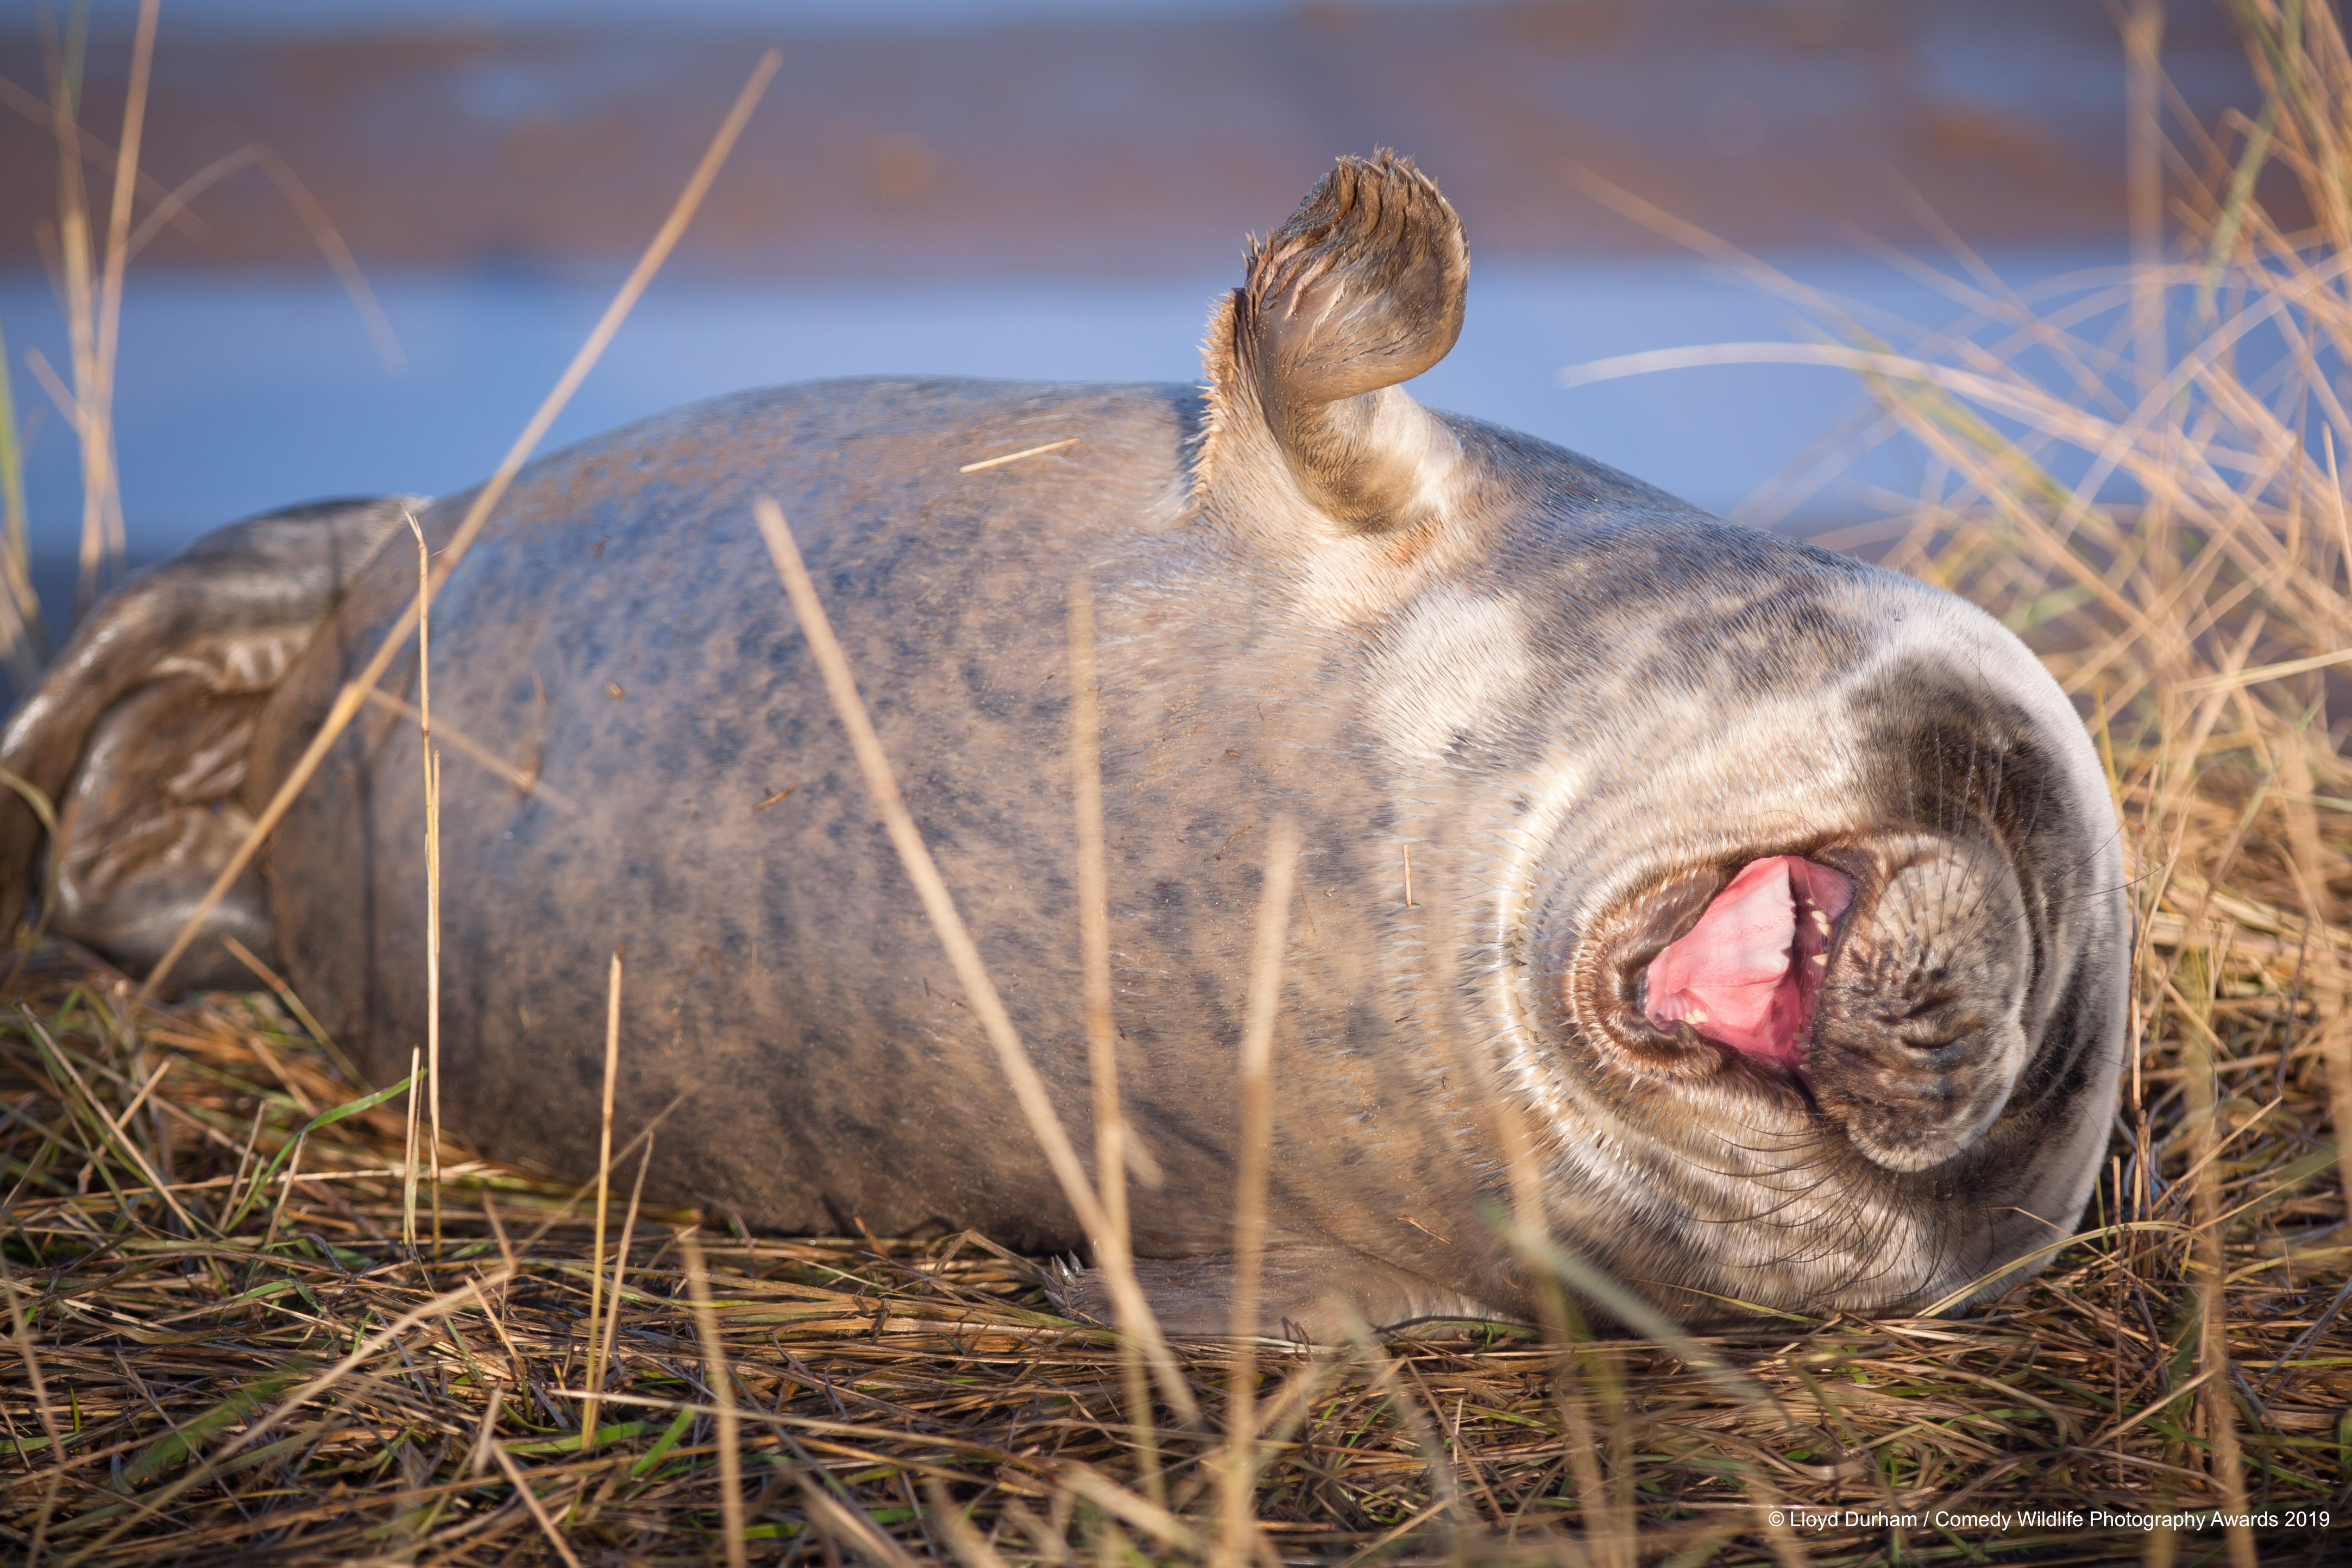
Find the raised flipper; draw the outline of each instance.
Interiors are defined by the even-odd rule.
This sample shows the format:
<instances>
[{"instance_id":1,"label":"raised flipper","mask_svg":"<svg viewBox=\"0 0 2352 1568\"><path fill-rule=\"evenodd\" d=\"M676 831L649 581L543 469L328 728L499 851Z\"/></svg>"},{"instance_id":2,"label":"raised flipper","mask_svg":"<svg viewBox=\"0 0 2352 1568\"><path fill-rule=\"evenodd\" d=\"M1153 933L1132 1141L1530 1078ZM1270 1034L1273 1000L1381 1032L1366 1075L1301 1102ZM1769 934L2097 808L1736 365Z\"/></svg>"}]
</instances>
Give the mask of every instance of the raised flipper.
<instances>
[{"instance_id":1,"label":"raised flipper","mask_svg":"<svg viewBox=\"0 0 2352 1568\"><path fill-rule=\"evenodd\" d=\"M1444 508L1459 448L1452 434L1397 385L1441 361L1460 336L1466 298L1468 255L1459 221L1434 184L1407 160L1384 152L1371 159L1342 158L1297 210L1262 246L1252 243L1246 280L1213 314L1203 351L1210 397L1210 432L1197 472L1205 495L1238 484L1237 515L1281 511L1279 496L1263 489L1263 476L1285 467L1298 496L1342 533L1395 535L1433 520Z\"/></svg>"},{"instance_id":2,"label":"raised flipper","mask_svg":"<svg viewBox=\"0 0 2352 1568\"><path fill-rule=\"evenodd\" d=\"M1318 1343L1340 1343L1351 1337L1350 1317L1377 1331L1434 1319L1495 1319L1497 1314L1465 1297L1352 1249L1276 1246L1264 1253L1257 1319L1259 1334ZM1232 1332L1234 1259L1220 1255L1180 1260L1136 1259L1139 1283L1162 1332L1178 1335L1225 1335ZM1052 1291L1058 1308L1070 1315L1108 1323L1116 1320L1110 1294L1098 1269L1071 1270L1061 1274Z\"/></svg>"},{"instance_id":3,"label":"raised flipper","mask_svg":"<svg viewBox=\"0 0 2352 1568\"><path fill-rule=\"evenodd\" d=\"M0 732L0 764L42 790L58 807L59 833L41 878L44 830L31 808L14 791L0 791L0 933L13 932L35 894L47 892L49 928L93 947L134 974L152 967L253 823L241 798L254 725L268 695L352 580L422 499L401 497L320 502L269 514L214 531L172 560L138 574L97 604ZM275 948L261 879L250 870L207 919L202 937L174 968L173 982L190 988L251 983L250 974L217 940L228 935L267 958Z\"/></svg>"}]
</instances>

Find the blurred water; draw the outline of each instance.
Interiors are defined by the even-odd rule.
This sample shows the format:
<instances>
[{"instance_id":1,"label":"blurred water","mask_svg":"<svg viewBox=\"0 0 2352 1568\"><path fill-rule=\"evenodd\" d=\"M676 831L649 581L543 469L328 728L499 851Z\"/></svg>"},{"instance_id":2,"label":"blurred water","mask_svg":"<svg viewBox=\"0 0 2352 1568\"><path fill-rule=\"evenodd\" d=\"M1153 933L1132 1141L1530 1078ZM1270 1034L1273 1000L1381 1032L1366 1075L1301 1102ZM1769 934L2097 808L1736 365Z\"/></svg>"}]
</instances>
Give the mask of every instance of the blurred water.
<instances>
[{"instance_id":1,"label":"blurred water","mask_svg":"<svg viewBox=\"0 0 2352 1568\"><path fill-rule=\"evenodd\" d=\"M445 493L485 477L558 377L606 302L604 288L520 277L380 278L377 288L409 362L390 374L352 305L330 280L133 277L124 308L116 417L127 522L134 556L165 554L208 528L258 510L322 496L404 490ZM1475 269L1466 328L1457 350L1413 388L1424 402L1525 430L1593 455L1720 512L1733 507L1860 402L1852 379L1833 371L1757 366L1686 371L1563 391L1556 372L1576 361L1667 346L1801 337L1789 310L1747 282L1693 261ZM929 287L656 287L561 419L543 451L693 399L778 382L866 373L930 373L1036 379L1192 381L1208 304L1231 276L1181 283L1047 282ZM64 422L24 367L28 349L67 366L65 333L44 283L20 278L0 283L0 316L13 353L17 406L34 423L27 474L37 553L51 562L70 555L79 522L78 459ZM1939 325L1957 313L1951 303L1879 262L1846 256L1785 263L1796 277L1898 319ZM1917 479L1913 457L1890 447L1819 496L1800 522L1843 521L1864 506L1863 486L1910 489ZM2113 257L2039 250L1990 258L2020 285Z\"/></svg>"},{"instance_id":2,"label":"blurred water","mask_svg":"<svg viewBox=\"0 0 2352 1568\"><path fill-rule=\"evenodd\" d=\"M165 8L165 26L195 33L344 34L438 28L527 29L552 26L643 27L673 34L681 29L736 30L755 25L804 31L950 30L1036 24L1184 18L1211 15L1279 16L1299 9L1298 0L667 0L656 9L639 0L203 0L202 5ZM111 31L128 30L137 13L137 0L97 0L92 8L95 26ZM1370 0L1374 4L1407 8L1489 5L1496 0Z\"/></svg>"}]
</instances>

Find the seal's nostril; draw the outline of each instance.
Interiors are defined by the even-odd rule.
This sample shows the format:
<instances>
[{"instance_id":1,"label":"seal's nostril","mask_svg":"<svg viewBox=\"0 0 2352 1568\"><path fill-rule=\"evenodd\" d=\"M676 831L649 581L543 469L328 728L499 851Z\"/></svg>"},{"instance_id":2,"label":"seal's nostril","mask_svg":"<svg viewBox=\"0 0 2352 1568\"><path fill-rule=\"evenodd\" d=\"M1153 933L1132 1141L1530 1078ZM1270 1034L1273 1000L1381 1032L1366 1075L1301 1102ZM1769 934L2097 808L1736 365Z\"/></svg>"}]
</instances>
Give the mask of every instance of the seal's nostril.
<instances>
[{"instance_id":1,"label":"seal's nostril","mask_svg":"<svg viewBox=\"0 0 2352 1568\"><path fill-rule=\"evenodd\" d=\"M1912 1036L1921 1033L1923 1026L1931 1030L1939 1017L1950 1009L1954 998L1915 999L1898 996L1886 998L1861 1012L1862 1016L1881 1028Z\"/></svg>"},{"instance_id":2,"label":"seal's nostril","mask_svg":"<svg viewBox=\"0 0 2352 1568\"><path fill-rule=\"evenodd\" d=\"M1955 840L1898 844L1885 858L1893 869L1872 892L1842 940L1844 956L1824 998L1811 1062L1823 1107L1866 1157L1895 1171L1924 1170L1967 1149L2000 1113L2025 1062L2030 1040L2023 1009L2030 966L2027 915L2013 872L1995 850L1978 841Z\"/></svg>"}]
</instances>

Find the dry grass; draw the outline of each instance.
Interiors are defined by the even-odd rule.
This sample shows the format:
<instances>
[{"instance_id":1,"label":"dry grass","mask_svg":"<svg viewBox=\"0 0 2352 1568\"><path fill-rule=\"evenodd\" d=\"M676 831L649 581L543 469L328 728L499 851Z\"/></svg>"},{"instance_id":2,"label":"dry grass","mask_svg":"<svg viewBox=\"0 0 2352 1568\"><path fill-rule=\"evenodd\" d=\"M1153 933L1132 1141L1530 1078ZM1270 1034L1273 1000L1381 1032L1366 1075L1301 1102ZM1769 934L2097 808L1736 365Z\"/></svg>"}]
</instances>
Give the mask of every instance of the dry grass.
<instances>
[{"instance_id":1,"label":"dry grass","mask_svg":"<svg viewBox=\"0 0 2352 1568\"><path fill-rule=\"evenodd\" d=\"M1116 1333L1055 1316L1041 1266L968 1234L930 1244L716 1236L702 1216L628 1200L616 1239L607 1218L643 1150L618 1148L601 1190L471 1158L404 1095L370 1096L284 995L211 996L158 1009L89 956L29 945L0 996L0 1150L8 1341L0 1361L0 1556L49 1562L961 1561L969 1568L1150 1560L1675 1562L2336 1561L2352 1517L2352 1164L2338 1129L2352 1127L2352 768L2337 754L2352 645L2352 530L2339 475L2352 435L2339 389L2352 324L2352 67L2329 12L2242 6L2273 107L2169 152L2185 257L2029 302L1967 265L1948 284L1974 315L1952 332L1911 338L1816 298L1824 342L1790 351L1853 363L1879 396L1842 444L1906 434L1930 455L1927 480L1868 541L1894 563L1969 595L2035 641L2093 722L2125 821L2140 916L2133 1065L2094 1211L2042 1276L1964 1321L1789 1320L1704 1340L1590 1337L1570 1324L1347 1347L1180 1343L1155 1406L1138 1409L1143 1364ZM1791 1509L1867 1515L2099 1509L2330 1513L2336 1529L1954 1528L1786 1521ZM2253 198L2266 162L2303 183L2316 232L2280 234ZM415 1227L412 1183L438 1161L438 1230ZM1219 1515L1218 1488L1238 1473L1253 1529Z\"/></svg>"},{"instance_id":2,"label":"dry grass","mask_svg":"<svg viewBox=\"0 0 2352 1568\"><path fill-rule=\"evenodd\" d=\"M725 1500L738 1498L752 1556L945 1556L967 1520L970 1563L1194 1556L1213 1536L1234 1350L1178 1345L1202 1425L1160 1427L1168 1510L1141 1495L1115 1334L1053 1316L1040 1267L967 1235L934 1244L702 1237L725 1382L709 1369L680 1239L701 1217L634 1203L613 1302L599 1427L583 1438L593 1226L589 1192L444 1148L444 1243L401 1244L406 1113L399 1098L300 1137L319 1111L353 1097L335 1061L268 995L205 997L152 1019L126 1045L108 998L128 999L121 978L49 947L16 977L0 1059L12 1289L26 1325L0 1372L0 1533L10 1557L68 1561L559 1561L551 1528L578 1562L704 1562L722 1555ZM2352 1458L2352 1321L2311 1334L2348 1261L2322 1105L2306 1089L2255 1121L2274 1075L2277 1013L2222 1008L2228 1144L2207 1186L2188 1176L2190 1052L2178 1036L2152 1047L2144 1077L2162 1187L2134 1229L2070 1245L2046 1277L1970 1321L1790 1322L1703 1343L1774 1396L1797 1425L1735 1397L1688 1347L1607 1339L1563 1353L1532 1330L1317 1354L1260 1343L1258 1521L1283 1560L1524 1556L1580 1561L1772 1560L1759 1505L1863 1511L2214 1504L2193 1195L2219 1200L2228 1412L2256 1505L2343 1510ZM1990 1544L2057 1562L2138 1555L2140 1531L2020 1531ZM1813 1561L1882 1559L1885 1530L1802 1531ZM1908 1561L1969 1556L1934 1528L1906 1533ZM1594 1481L1580 1486L1562 1431L1586 1427ZM719 1411L732 1407L742 1432L737 1466L721 1464ZM132 1168L131 1147L170 1184L183 1220ZM2311 1531L2281 1531L2277 1544L2320 1562ZM133 1116L120 1113L160 1070L164 1077Z\"/></svg>"}]
</instances>

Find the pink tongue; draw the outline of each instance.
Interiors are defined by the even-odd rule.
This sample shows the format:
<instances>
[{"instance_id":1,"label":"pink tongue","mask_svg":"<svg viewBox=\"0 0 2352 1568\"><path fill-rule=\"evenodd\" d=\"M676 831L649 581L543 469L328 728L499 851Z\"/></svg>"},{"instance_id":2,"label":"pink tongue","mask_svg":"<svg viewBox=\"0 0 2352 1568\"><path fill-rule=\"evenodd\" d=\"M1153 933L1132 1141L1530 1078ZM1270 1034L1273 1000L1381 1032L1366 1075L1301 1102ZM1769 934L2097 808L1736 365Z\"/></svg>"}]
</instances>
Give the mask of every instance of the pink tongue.
<instances>
[{"instance_id":1,"label":"pink tongue","mask_svg":"<svg viewBox=\"0 0 2352 1568\"><path fill-rule=\"evenodd\" d=\"M1774 856L1750 862L1711 903L1697 924L1654 959L1647 972L1646 1015L1662 1028L1684 1020L1701 1035L1780 1067L1799 1068L1822 976L1812 960L1827 948L1828 927L1851 899L1851 884L1840 874L1794 856ZM1800 929L1801 892L1807 925Z\"/></svg>"}]
</instances>

